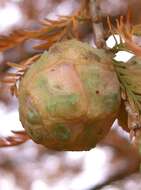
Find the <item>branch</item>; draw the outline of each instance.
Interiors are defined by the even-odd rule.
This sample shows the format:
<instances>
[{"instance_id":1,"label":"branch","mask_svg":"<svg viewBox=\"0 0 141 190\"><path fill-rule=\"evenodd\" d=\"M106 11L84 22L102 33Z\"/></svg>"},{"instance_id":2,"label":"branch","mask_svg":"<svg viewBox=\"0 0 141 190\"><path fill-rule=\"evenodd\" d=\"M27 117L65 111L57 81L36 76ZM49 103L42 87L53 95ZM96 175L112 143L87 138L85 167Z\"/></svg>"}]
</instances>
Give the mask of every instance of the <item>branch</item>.
<instances>
[{"instance_id":1,"label":"branch","mask_svg":"<svg viewBox=\"0 0 141 190\"><path fill-rule=\"evenodd\" d=\"M93 27L94 37L96 46L99 48L103 48L105 46L104 33L103 23L101 21L101 15L97 1L98 0L90 0L89 4L90 14L91 15L93 24L92 23Z\"/></svg>"}]
</instances>

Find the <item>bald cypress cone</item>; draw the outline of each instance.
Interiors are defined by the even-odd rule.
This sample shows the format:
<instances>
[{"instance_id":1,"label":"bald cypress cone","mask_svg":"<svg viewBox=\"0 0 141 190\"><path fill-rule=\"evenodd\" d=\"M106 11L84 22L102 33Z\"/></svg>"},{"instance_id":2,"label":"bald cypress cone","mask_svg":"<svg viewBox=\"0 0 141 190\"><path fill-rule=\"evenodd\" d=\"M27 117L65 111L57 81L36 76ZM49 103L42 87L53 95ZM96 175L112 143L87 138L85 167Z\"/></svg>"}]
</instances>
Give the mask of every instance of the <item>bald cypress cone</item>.
<instances>
[{"instance_id":1,"label":"bald cypress cone","mask_svg":"<svg viewBox=\"0 0 141 190\"><path fill-rule=\"evenodd\" d=\"M119 83L113 67L111 55L102 49L96 49L89 46L88 44L80 42L76 40L67 40L69 41L60 42L53 45L48 52L43 53L40 59L31 66L25 74L20 83L19 88L19 107L20 119L24 128L29 135L35 142L43 145L51 149L58 150L88 150L96 146L96 145L108 132L117 115L120 103L120 98Z\"/></svg>"}]
</instances>

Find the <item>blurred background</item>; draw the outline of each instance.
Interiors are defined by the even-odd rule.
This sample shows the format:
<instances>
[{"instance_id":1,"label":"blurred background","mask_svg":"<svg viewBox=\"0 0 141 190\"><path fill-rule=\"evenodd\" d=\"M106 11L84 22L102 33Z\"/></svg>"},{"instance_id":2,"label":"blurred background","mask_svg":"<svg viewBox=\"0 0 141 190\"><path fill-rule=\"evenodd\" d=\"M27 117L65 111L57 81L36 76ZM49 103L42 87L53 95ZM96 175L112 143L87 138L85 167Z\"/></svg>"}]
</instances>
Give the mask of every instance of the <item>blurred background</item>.
<instances>
[{"instance_id":1,"label":"blurred background","mask_svg":"<svg viewBox=\"0 0 141 190\"><path fill-rule=\"evenodd\" d=\"M139 171L140 167L140 154L130 143L129 135L118 126L116 120L108 136L99 143L97 147L87 152L55 152L47 149L42 146L36 144L30 140L21 145L5 148L0 148L0 190L79 190L94 190L98 189L105 190L131 190L129 189L141 190L141 175ZM45 18L57 19L59 15L69 15L80 6L80 0L32 0L0 0L0 35L7 35L16 29L35 29L39 27L37 22ZM11 130L23 130L18 115L18 101L8 93L5 86L0 82L0 138L4 141L5 137L12 135ZM38 41L30 40L32 41L25 42L0 54L0 76L1 78L8 69L6 61L18 62L36 53L37 52L31 48ZM116 59L128 59L132 56L131 54L119 53ZM113 42L111 38L106 42L111 46Z\"/></svg>"}]
</instances>

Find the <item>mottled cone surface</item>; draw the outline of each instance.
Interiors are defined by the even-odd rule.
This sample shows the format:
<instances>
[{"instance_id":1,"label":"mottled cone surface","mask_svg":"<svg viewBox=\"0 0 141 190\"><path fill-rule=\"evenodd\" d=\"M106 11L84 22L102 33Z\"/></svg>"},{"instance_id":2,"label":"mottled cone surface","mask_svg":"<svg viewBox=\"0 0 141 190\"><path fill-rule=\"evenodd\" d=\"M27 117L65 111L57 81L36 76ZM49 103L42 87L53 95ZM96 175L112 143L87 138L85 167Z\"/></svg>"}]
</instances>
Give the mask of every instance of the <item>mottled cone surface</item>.
<instances>
[{"instance_id":1,"label":"mottled cone surface","mask_svg":"<svg viewBox=\"0 0 141 190\"><path fill-rule=\"evenodd\" d=\"M76 40L68 40L68 41L57 43L50 48L49 53L45 52L38 61L33 64L25 74L19 85L19 103L20 119L25 129L31 138L37 143L42 144L51 149L58 150L88 150L94 147L108 132L117 115L120 103L120 99L119 84L112 64L112 60L110 55L102 49L95 49L89 46L88 44L80 42Z\"/></svg>"}]
</instances>

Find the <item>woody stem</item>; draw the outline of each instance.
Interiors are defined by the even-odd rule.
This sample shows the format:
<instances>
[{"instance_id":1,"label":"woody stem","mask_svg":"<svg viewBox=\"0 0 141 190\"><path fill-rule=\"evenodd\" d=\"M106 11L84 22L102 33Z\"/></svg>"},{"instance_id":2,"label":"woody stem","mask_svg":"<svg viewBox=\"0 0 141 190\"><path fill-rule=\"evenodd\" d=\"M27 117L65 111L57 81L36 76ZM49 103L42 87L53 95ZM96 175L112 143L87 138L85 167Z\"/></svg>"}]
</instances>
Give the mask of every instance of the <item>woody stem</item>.
<instances>
[{"instance_id":1,"label":"woody stem","mask_svg":"<svg viewBox=\"0 0 141 190\"><path fill-rule=\"evenodd\" d=\"M94 36L95 43L98 48L102 48L105 47L104 32L103 24L101 20L101 15L100 10L98 5L97 0L91 0L89 1L89 5L90 15L91 15L93 24L92 23Z\"/></svg>"}]
</instances>

